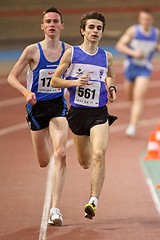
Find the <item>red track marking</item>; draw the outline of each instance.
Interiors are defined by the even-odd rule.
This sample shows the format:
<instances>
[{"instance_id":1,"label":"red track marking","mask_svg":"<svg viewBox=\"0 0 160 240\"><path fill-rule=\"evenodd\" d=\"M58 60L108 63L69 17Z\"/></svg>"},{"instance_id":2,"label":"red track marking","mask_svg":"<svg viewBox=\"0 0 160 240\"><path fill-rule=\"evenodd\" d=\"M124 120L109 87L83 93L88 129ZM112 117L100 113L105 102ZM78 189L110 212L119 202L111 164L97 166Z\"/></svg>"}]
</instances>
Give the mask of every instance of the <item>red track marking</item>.
<instances>
[{"instance_id":1,"label":"red track marking","mask_svg":"<svg viewBox=\"0 0 160 240\"><path fill-rule=\"evenodd\" d=\"M137 6L117 7L96 7L96 11L107 13L115 13L113 14L120 13L134 13L140 11L140 10L145 8L149 6L147 5L140 5L142 6ZM11 10L13 11L5 10L1 10L0 13L0 17L17 17L24 16L22 17L35 16L39 16L42 14L42 10ZM81 14L85 12L91 11L94 9L90 7L91 8L86 7L88 8L73 8L63 9L62 7L61 12L62 10L63 14L69 15L71 14L73 15L77 14ZM159 12L160 10L160 5L156 5L158 6L150 6L150 9L154 11L155 12Z\"/></svg>"}]
</instances>

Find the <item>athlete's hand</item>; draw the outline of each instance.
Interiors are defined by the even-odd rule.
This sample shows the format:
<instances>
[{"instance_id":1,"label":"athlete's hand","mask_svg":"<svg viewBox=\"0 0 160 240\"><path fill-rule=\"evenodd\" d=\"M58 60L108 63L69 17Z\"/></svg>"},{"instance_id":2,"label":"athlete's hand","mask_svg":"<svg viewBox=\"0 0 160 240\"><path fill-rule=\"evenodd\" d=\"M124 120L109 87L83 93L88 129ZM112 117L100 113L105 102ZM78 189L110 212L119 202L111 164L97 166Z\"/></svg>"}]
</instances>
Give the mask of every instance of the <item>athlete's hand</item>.
<instances>
[{"instance_id":1,"label":"athlete's hand","mask_svg":"<svg viewBox=\"0 0 160 240\"><path fill-rule=\"evenodd\" d=\"M31 92L29 93L28 93L26 97L24 98L26 98L26 102L32 105L36 104L36 102L37 102L35 93Z\"/></svg>"},{"instance_id":2,"label":"athlete's hand","mask_svg":"<svg viewBox=\"0 0 160 240\"><path fill-rule=\"evenodd\" d=\"M114 88L112 87L108 90L109 94L108 99L110 102L114 102L112 101L116 100L116 92Z\"/></svg>"},{"instance_id":3,"label":"athlete's hand","mask_svg":"<svg viewBox=\"0 0 160 240\"><path fill-rule=\"evenodd\" d=\"M133 56L133 57L137 59L141 59L144 58L144 53L140 50L135 50Z\"/></svg>"},{"instance_id":4,"label":"athlete's hand","mask_svg":"<svg viewBox=\"0 0 160 240\"><path fill-rule=\"evenodd\" d=\"M76 80L76 86L84 86L89 84L90 77L88 76L90 75L84 75L80 77Z\"/></svg>"}]
</instances>

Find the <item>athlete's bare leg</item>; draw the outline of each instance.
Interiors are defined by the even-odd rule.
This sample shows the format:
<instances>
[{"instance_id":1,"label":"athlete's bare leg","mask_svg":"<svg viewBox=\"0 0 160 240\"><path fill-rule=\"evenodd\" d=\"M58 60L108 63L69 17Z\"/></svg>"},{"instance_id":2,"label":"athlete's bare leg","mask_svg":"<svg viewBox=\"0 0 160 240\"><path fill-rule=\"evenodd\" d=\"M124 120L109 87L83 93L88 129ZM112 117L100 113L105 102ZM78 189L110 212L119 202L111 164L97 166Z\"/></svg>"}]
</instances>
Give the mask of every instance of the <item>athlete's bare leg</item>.
<instances>
[{"instance_id":1,"label":"athlete's bare leg","mask_svg":"<svg viewBox=\"0 0 160 240\"><path fill-rule=\"evenodd\" d=\"M124 85L124 90L126 97L129 101L132 101L133 97L134 82L134 81L125 80Z\"/></svg>"},{"instance_id":2,"label":"athlete's bare leg","mask_svg":"<svg viewBox=\"0 0 160 240\"><path fill-rule=\"evenodd\" d=\"M41 167L46 167L48 164L50 160L51 156L54 156L54 172L52 182L53 182L52 203L52 207L57 207L62 191L64 183L66 166L66 145L68 129L68 124L65 118L63 117L59 117L51 120L48 128L37 131L31 131L31 133L34 149L39 163Z\"/></svg>"},{"instance_id":3,"label":"athlete's bare leg","mask_svg":"<svg viewBox=\"0 0 160 240\"><path fill-rule=\"evenodd\" d=\"M107 147L109 136L109 129L108 120L106 123L94 126L91 130L91 134L90 139L91 137L91 142L93 150L93 164L91 178L91 196L93 196L99 198L102 188L105 176L105 155Z\"/></svg>"},{"instance_id":4,"label":"athlete's bare leg","mask_svg":"<svg viewBox=\"0 0 160 240\"><path fill-rule=\"evenodd\" d=\"M91 163L92 160L93 164L93 165L91 177L91 196L94 196L98 198L102 189L103 184L105 175L105 154L108 142L109 132L109 126L107 121L105 124L97 125L92 128L90 137L88 136L82 136L74 135L74 140L77 154L78 160L81 166L86 169L90 167Z\"/></svg>"},{"instance_id":5,"label":"athlete's bare leg","mask_svg":"<svg viewBox=\"0 0 160 240\"><path fill-rule=\"evenodd\" d=\"M133 100L131 110L130 124L135 125L135 127L138 123L139 118L143 108L144 98L145 95L148 89L149 83L149 79L146 77L141 76L136 79L135 82L133 93Z\"/></svg>"},{"instance_id":6,"label":"athlete's bare leg","mask_svg":"<svg viewBox=\"0 0 160 240\"><path fill-rule=\"evenodd\" d=\"M77 158L80 164L84 169L88 169L90 167L92 158L92 149L91 145L90 138L89 136L84 136L86 135L81 136L73 134L74 141L77 155Z\"/></svg>"},{"instance_id":7,"label":"athlete's bare leg","mask_svg":"<svg viewBox=\"0 0 160 240\"><path fill-rule=\"evenodd\" d=\"M53 118L50 122L49 129L52 140L54 151L54 172L52 182L53 182L52 197L52 208L57 207L58 207L59 201L61 196L65 178L66 166L66 146L68 131L68 124L66 118L62 117L57 117L59 118Z\"/></svg>"},{"instance_id":8,"label":"athlete's bare leg","mask_svg":"<svg viewBox=\"0 0 160 240\"><path fill-rule=\"evenodd\" d=\"M49 128L47 128L40 130L36 131L32 131L31 129L31 136L34 149L35 153L39 163L40 167L46 167L48 164L50 160L51 154L53 153L53 149L49 132Z\"/></svg>"}]
</instances>

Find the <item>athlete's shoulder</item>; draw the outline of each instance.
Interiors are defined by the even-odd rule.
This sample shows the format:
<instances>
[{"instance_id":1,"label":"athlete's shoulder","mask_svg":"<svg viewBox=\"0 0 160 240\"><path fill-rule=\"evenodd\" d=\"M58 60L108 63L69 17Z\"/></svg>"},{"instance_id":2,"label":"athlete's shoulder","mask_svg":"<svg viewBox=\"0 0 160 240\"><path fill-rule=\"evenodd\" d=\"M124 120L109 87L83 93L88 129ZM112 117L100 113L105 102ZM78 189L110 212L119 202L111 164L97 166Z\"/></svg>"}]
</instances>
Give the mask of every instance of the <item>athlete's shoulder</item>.
<instances>
[{"instance_id":1,"label":"athlete's shoulder","mask_svg":"<svg viewBox=\"0 0 160 240\"><path fill-rule=\"evenodd\" d=\"M38 47L37 43L33 43L35 44L31 44L27 46L24 50L30 54L35 54L37 52L38 48Z\"/></svg>"},{"instance_id":2,"label":"athlete's shoulder","mask_svg":"<svg viewBox=\"0 0 160 240\"><path fill-rule=\"evenodd\" d=\"M113 61L113 56L111 52L106 52L106 55L108 60L109 66Z\"/></svg>"},{"instance_id":3,"label":"athlete's shoulder","mask_svg":"<svg viewBox=\"0 0 160 240\"><path fill-rule=\"evenodd\" d=\"M111 58L113 56L111 52L108 51L103 49L104 48L99 48L99 51L102 53L106 53L104 54L108 57L106 58Z\"/></svg>"},{"instance_id":4,"label":"athlete's shoulder","mask_svg":"<svg viewBox=\"0 0 160 240\"><path fill-rule=\"evenodd\" d=\"M73 50L73 47L71 46L67 48L66 49L64 54L67 55L71 54Z\"/></svg>"},{"instance_id":5,"label":"athlete's shoulder","mask_svg":"<svg viewBox=\"0 0 160 240\"><path fill-rule=\"evenodd\" d=\"M153 30L155 31L159 38L160 33L160 29L156 27L153 26Z\"/></svg>"},{"instance_id":6,"label":"athlete's shoulder","mask_svg":"<svg viewBox=\"0 0 160 240\"><path fill-rule=\"evenodd\" d=\"M133 25L127 28L123 35L122 35L120 39L122 39L122 41L129 42L135 37L137 30L138 25L136 24L134 25Z\"/></svg>"},{"instance_id":7,"label":"athlete's shoulder","mask_svg":"<svg viewBox=\"0 0 160 240\"><path fill-rule=\"evenodd\" d=\"M160 29L156 27L152 27L157 31L160 32Z\"/></svg>"},{"instance_id":8,"label":"athlete's shoulder","mask_svg":"<svg viewBox=\"0 0 160 240\"><path fill-rule=\"evenodd\" d=\"M72 55L72 47L70 47L66 49L61 59L61 63L63 63L63 64L71 61Z\"/></svg>"},{"instance_id":9,"label":"athlete's shoulder","mask_svg":"<svg viewBox=\"0 0 160 240\"><path fill-rule=\"evenodd\" d=\"M113 56L111 52L107 51L105 51L106 54L108 58L113 58Z\"/></svg>"},{"instance_id":10,"label":"athlete's shoulder","mask_svg":"<svg viewBox=\"0 0 160 240\"><path fill-rule=\"evenodd\" d=\"M72 47L70 44L64 42L65 50L66 50Z\"/></svg>"},{"instance_id":11,"label":"athlete's shoulder","mask_svg":"<svg viewBox=\"0 0 160 240\"><path fill-rule=\"evenodd\" d=\"M126 33L129 35L134 35L136 31L139 27L139 24L135 24L127 28Z\"/></svg>"}]
</instances>

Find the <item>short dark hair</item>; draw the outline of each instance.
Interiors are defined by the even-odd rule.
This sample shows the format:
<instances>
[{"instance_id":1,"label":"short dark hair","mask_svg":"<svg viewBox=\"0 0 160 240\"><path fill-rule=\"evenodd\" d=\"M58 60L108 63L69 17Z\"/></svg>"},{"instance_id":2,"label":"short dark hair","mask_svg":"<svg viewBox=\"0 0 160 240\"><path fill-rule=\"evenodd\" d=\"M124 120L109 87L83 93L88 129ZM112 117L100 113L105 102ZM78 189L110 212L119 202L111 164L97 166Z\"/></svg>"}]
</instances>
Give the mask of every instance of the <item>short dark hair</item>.
<instances>
[{"instance_id":1,"label":"short dark hair","mask_svg":"<svg viewBox=\"0 0 160 240\"><path fill-rule=\"evenodd\" d=\"M58 13L59 14L61 19L61 23L64 23L64 21L63 17L61 13L57 8L53 7L52 7L48 9L43 12L42 18L43 20L44 15L47 13L51 12Z\"/></svg>"},{"instance_id":2,"label":"short dark hair","mask_svg":"<svg viewBox=\"0 0 160 240\"><path fill-rule=\"evenodd\" d=\"M94 11L87 13L86 14L82 16L80 23L80 29L86 30L85 29L85 28L87 20L92 19L96 19L101 21L103 25L102 31L104 31L105 26L106 22L105 24L105 18L101 13Z\"/></svg>"},{"instance_id":3,"label":"short dark hair","mask_svg":"<svg viewBox=\"0 0 160 240\"><path fill-rule=\"evenodd\" d=\"M141 9L139 13L142 12L152 15L153 15L153 13L151 9L147 8L142 8L144 9Z\"/></svg>"}]
</instances>

